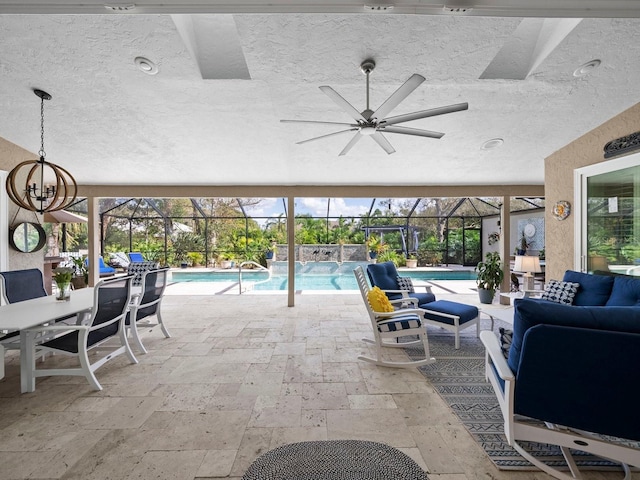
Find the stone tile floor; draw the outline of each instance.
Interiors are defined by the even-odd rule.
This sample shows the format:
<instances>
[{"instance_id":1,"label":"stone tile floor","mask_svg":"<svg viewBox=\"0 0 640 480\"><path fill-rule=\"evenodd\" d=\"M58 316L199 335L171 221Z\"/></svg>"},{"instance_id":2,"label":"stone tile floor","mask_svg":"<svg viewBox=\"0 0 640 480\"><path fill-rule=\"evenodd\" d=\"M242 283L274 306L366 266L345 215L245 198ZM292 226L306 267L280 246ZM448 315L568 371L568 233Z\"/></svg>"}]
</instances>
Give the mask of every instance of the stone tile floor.
<instances>
[{"instance_id":1,"label":"stone tile floor","mask_svg":"<svg viewBox=\"0 0 640 480\"><path fill-rule=\"evenodd\" d=\"M298 441L332 439L362 439L386 443L407 453L428 471L431 479L450 480L483 479L549 479L542 472L506 472L497 470L423 376L414 369L387 369L357 361L357 356L368 348L360 341L371 329L359 294L297 294L295 307L286 307L286 295L190 295L169 287L163 305L164 318L173 336L166 340L157 328L142 335L150 353L138 356L139 364L131 365L123 355L96 371L104 390L95 393L83 377L54 377L38 379L35 393L19 394L19 361L14 351L6 355L7 377L0 381L0 478L7 480L25 478L79 480L132 479L239 479L257 456L280 445ZM452 283L438 293L439 297L477 303L467 285ZM586 479L615 478L609 474L591 472ZM53 362L68 362L67 358L54 357Z\"/></svg>"}]
</instances>

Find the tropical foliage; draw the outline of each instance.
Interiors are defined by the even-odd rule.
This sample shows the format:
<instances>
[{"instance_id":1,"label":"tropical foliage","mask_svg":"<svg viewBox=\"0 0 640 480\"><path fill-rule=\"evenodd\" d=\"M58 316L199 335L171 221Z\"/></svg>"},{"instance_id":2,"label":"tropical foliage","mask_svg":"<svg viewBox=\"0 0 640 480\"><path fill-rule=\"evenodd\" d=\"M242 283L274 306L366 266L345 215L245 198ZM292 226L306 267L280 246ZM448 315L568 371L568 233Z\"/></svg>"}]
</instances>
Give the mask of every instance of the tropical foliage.
<instances>
[{"instance_id":1,"label":"tropical foliage","mask_svg":"<svg viewBox=\"0 0 640 480\"><path fill-rule=\"evenodd\" d=\"M287 244L287 219L285 214L267 218L252 218L251 208L259 209L262 199L243 198L241 205L236 198L167 198L139 199L112 198L100 200L104 252L105 260L110 252L140 251L146 259L176 266L183 262L193 265L202 265L226 259L239 261L250 260L265 264L265 253L275 244ZM489 199L471 204L469 199L442 198L438 199L424 199L417 205L414 199L399 200L381 199L368 212L354 217L344 216L319 218L306 214L297 216L295 222L295 243L300 244L364 244L366 236L377 253L400 264L405 260L401 255L406 245L409 253L415 254L420 265L435 265L443 262L474 265L481 259L480 214L493 202L492 208L496 209L497 201ZM67 250L88 249L87 224L68 224L67 229Z\"/></svg>"}]
</instances>

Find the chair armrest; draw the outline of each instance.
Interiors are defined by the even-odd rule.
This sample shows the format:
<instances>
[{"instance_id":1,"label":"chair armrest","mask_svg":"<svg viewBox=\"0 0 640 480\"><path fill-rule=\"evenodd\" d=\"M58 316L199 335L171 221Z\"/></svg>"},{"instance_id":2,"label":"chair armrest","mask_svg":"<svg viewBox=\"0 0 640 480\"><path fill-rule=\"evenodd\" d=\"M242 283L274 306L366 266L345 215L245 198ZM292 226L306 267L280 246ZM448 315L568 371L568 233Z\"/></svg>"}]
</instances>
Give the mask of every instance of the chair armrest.
<instances>
[{"instance_id":1,"label":"chair armrest","mask_svg":"<svg viewBox=\"0 0 640 480\"><path fill-rule=\"evenodd\" d=\"M130 297L130 300L129 305L137 305L142 297L142 293L132 293Z\"/></svg>"},{"instance_id":2,"label":"chair armrest","mask_svg":"<svg viewBox=\"0 0 640 480\"><path fill-rule=\"evenodd\" d=\"M57 324L55 325L42 326L32 327L24 330L29 331L39 332L44 331L66 331L79 330L77 331L85 330L89 330L90 327L86 325L68 325L70 324L62 325Z\"/></svg>"},{"instance_id":3,"label":"chair armrest","mask_svg":"<svg viewBox=\"0 0 640 480\"><path fill-rule=\"evenodd\" d=\"M413 308L405 308L407 309L396 310L392 312L373 312L377 320L385 320L392 319L397 316L403 316L409 314L415 314L422 318L422 310Z\"/></svg>"},{"instance_id":4,"label":"chair armrest","mask_svg":"<svg viewBox=\"0 0 640 480\"><path fill-rule=\"evenodd\" d=\"M501 379L506 381L510 380L514 380L515 377L502 353L498 339L494 333L490 331L485 330L480 333L480 338L485 347L487 355L491 358L492 363Z\"/></svg>"},{"instance_id":5,"label":"chair armrest","mask_svg":"<svg viewBox=\"0 0 640 480\"><path fill-rule=\"evenodd\" d=\"M408 297L409 295L409 291L407 290L382 290L385 294L388 293L397 294L401 294L405 297Z\"/></svg>"},{"instance_id":6,"label":"chair armrest","mask_svg":"<svg viewBox=\"0 0 640 480\"><path fill-rule=\"evenodd\" d=\"M427 293L433 293L432 290L432 286L428 285L425 285L424 288L425 288Z\"/></svg>"},{"instance_id":7,"label":"chair armrest","mask_svg":"<svg viewBox=\"0 0 640 480\"><path fill-rule=\"evenodd\" d=\"M412 297L402 297L404 298L394 300L390 300L390 303L395 306L398 304L402 305L407 304L412 304L414 309L418 307L418 300Z\"/></svg>"}]
</instances>

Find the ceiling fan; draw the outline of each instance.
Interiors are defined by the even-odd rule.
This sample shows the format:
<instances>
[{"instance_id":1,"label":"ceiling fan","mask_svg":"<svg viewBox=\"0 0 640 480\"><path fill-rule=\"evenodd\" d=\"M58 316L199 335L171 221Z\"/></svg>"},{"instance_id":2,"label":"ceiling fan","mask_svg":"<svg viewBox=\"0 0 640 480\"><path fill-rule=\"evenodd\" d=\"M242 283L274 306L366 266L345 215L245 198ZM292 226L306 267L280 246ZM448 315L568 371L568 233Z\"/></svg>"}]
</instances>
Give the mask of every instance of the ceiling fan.
<instances>
[{"instance_id":1,"label":"ceiling fan","mask_svg":"<svg viewBox=\"0 0 640 480\"><path fill-rule=\"evenodd\" d=\"M414 74L387 99L375 112L369 108L369 76L375 67L375 62L369 58L361 64L360 69L366 76L366 109L360 112L329 86L320 86L319 88L340 107L348 113L356 122L351 123L310 120L279 120L285 123L309 123L329 125L341 125L349 128L298 142L297 145L344 133L355 131L356 133L340 153L340 156L347 154L362 136L369 136L390 155L396 151L382 133L390 133L412 135L440 139L445 133L436 132L396 125L401 123L433 116L456 112L468 109L468 103L462 103L425 110L391 117L386 116L396 107L426 79L422 75Z\"/></svg>"}]
</instances>

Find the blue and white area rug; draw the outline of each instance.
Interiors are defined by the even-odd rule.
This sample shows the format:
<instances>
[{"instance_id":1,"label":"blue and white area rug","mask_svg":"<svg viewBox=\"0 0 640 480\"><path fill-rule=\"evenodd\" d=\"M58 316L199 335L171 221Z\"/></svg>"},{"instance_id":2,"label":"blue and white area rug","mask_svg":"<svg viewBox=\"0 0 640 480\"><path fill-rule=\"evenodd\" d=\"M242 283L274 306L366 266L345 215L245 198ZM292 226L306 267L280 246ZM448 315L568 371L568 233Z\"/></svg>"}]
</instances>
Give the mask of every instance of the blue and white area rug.
<instances>
[{"instance_id":1,"label":"blue and white area rug","mask_svg":"<svg viewBox=\"0 0 640 480\"><path fill-rule=\"evenodd\" d=\"M455 351L453 334L440 328L427 326L431 357L436 357L436 363L417 368L425 376L497 467L502 470L538 470L507 443L503 427L503 418L493 389L484 376L484 360L485 350L473 327L463 331L460 336L460 349ZM566 464L558 446L523 442L523 446L534 455L552 466L562 469ZM587 469L610 470L620 470L620 466L585 453L572 451L579 467ZM424 357L421 347L406 348L408 355L417 357ZM494 333L501 327L513 328L504 322L495 320ZM490 321L482 318L481 326L482 330L490 328Z\"/></svg>"}]
</instances>

